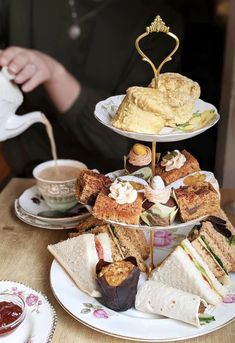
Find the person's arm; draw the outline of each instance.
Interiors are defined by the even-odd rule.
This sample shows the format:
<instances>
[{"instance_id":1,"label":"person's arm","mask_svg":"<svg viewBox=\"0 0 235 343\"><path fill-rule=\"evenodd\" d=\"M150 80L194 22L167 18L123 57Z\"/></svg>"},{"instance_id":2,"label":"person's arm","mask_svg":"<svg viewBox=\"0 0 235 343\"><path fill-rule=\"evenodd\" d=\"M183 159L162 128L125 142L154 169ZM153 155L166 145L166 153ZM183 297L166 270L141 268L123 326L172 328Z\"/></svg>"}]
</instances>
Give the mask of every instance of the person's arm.
<instances>
[{"instance_id":1,"label":"person's arm","mask_svg":"<svg viewBox=\"0 0 235 343\"><path fill-rule=\"evenodd\" d=\"M68 110L76 99L79 97L81 87L79 83L59 62L47 55L38 51L16 47L10 47L0 51L0 66L4 66L8 67L9 72L15 76L14 81L19 84L24 92L30 92L36 88L41 84L43 84L52 101L59 112L64 112Z\"/></svg>"}]
</instances>

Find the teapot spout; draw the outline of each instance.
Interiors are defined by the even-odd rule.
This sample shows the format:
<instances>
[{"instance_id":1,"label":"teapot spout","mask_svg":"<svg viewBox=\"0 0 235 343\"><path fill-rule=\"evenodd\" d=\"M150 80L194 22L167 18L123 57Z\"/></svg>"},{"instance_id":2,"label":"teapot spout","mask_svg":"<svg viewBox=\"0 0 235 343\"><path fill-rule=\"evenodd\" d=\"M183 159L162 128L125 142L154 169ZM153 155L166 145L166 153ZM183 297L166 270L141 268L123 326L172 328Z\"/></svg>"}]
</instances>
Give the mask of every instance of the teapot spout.
<instances>
[{"instance_id":1,"label":"teapot spout","mask_svg":"<svg viewBox=\"0 0 235 343\"><path fill-rule=\"evenodd\" d=\"M11 115L8 119L5 124L5 133L6 139L12 138L20 134L30 127L33 124L37 122L44 123L45 123L45 116L42 112L36 111L32 112L31 112L24 115Z\"/></svg>"}]
</instances>

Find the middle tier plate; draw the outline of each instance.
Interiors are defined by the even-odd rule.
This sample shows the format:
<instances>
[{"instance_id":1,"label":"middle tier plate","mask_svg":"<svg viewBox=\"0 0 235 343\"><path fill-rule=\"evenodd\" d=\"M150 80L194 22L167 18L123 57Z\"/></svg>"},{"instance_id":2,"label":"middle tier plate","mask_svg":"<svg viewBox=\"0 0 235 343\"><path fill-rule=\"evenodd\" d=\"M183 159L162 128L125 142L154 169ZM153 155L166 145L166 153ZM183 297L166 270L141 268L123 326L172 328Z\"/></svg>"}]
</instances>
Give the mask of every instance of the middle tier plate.
<instances>
[{"instance_id":1,"label":"middle tier plate","mask_svg":"<svg viewBox=\"0 0 235 343\"><path fill-rule=\"evenodd\" d=\"M215 112L215 117L201 128L191 132L186 132L176 128L169 127L165 127L161 130L159 134L150 134L125 131L117 128L112 125L112 120L115 114L125 95L117 95L108 98L100 102L96 105L94 114L97 120L110 129L116 132L121 135L137 140L148 142L171 142L183 140L196 136L210 128L215 125L218 121L220 117L215 107L211 104L204 101L200 99L196 100L194 109L194 113L201 113L208 110L211 110Z\"/></svg>"},{"instance_id":2,"label":"middle tier plate","mask_svg":"<svg viewBox=\"0 0 235 343\"><path fill-rule=\"evenodd\" d=\"M105 219L105 222L115 225L133 229L150 230L176 230L174 229L181 230L184 235L187 235L192 228L208 216L206 215L187 222L180 222L179 220L175 220L171 225L163 226L151 226L139 224L130 224L122 222L109 219ZM178 180L165 187L170 188L176 189L183 185L184 185L184 179L190 175L199 174L204 174L206 178L205 181L210 182L217 191L220 197L219 187L218 183L214 176L212 172L205 171L201 171L190 174L185 177ZM106 174L110 179L114 181L115 179L124 175L126 170L122 169ZM89 205L85 205L88 210L92 215L93 207Z\"/></svg>"}]
</instances>

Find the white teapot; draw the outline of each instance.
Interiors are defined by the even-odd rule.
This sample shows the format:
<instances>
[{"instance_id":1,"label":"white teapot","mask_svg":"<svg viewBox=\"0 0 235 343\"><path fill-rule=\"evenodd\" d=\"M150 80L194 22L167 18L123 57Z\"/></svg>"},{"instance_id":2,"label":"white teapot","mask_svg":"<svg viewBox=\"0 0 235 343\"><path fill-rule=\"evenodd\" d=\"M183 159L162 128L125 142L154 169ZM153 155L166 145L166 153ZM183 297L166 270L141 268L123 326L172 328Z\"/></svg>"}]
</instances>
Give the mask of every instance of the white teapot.
<instances>
[{"instance_id":1,"label":"white teapot","mask_svg":"<svg viewBox=\"0 0 235 343\"><path fill-rule=\"evenodd\" d=\"M6 140L16 136L20 134L33 124L37 122L45 123L45 118L44 114L38 111L31 112L24 115L16 115L17 110L23 101L23 97L22 93L16 84L13 83L14 76L8 73L7 68L4 66L0 72L0 141Z\"/></svg>"}]
</instances>

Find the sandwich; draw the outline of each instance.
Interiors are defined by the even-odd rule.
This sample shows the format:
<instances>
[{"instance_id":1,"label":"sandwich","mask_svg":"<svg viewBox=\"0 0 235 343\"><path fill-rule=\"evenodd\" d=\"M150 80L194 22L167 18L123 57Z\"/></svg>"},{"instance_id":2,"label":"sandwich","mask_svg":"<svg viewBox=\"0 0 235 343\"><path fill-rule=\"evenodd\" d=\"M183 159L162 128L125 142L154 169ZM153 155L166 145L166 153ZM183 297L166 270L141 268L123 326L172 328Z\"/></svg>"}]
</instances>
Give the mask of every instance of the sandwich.
<instances>
[{"instance_id":1,"label":"sandwich","mask_svg":"<svg viewBox=\"0 0 235 343\"><path fill-rule=\"evenodd\" d=\"M223 284L227 285L231 285L231 280L228 274L233 268L234 261L233 250L231 244L230 246L229 238L232 235L230 231L226 226L226 221L218 217L211 216L199 226L195 226L191 231L188 237L191 243L198 253L202 258L208 265L210 269L218 280Z\"/></svg>"},{"instance_id":2,"label":"sandwich","mask_svg":"<svg viewBox=\"0 0 235 343\"><path fill-rule=\"evenodd\" d=\"M205 313L207 306L207 302L197 295L186 292L169 286L159 281L148 280L140 286L137 293L135 301L135 307L136 309L145 313L156 314L161 315L188 323L197 327L201 327L201 324L208 323L214 319L214 317Z\"/></svg>"},{"instance_id":3,"label":"sandwich","mask_svg":"<svg viewBox=\"0 0 235 343\"><path fill-rule=\"evenodd\" d=\"M116 225L111 225L105 224L97 226L85 228L84 226L76 235L82 235L89 234L98 235L98 237L100 233L106 233L109 239L111 245L111 249L112 259L114 262L122 260L127 257L132 256L136 258L139 269L144 272L146 271L146 266L145 261L149 256L149 247L145 236L142 230L127 229ZM74 237L76 233L72 233L73 237Z\"/></svg>"},{"instance_id":4,"label":"sandwich","mask_svg":"<svg viewBox=\"0 0 235 343\"><path fill-rule=\"evenodd\" d=\"M82 235L48 246L48 249L53 256L64 269L78 287L84 292L93 297L100 297L100 293L96 281L96 266L99 260L103 259L112 263L112 252L111 243L107 233L101 233L97 235L90 234Z\"/></svg>"},{"instance_id":5,"label":"sandwich","mask_svg":"<svg viewBox=\"0 0 235 343\"><path fill-rule=\"evenodd\" d=\"M226 223L226 227L229 231L228 237L226 237L229 244L232 250L233 258L233 264L232 271L235 272L235 229L234 227L223 210L220 208L213 214L223 219ZM218 229L218 224L217 227Z\"/></svg>"},{"instance_id":6,"label":"sandwich","mask_svg":"<svg viewBox=\"0 0 235 343\"><path fill-rule=\"evenodd\" d=\"M209 304L213 305L217 305L222 302L228 290L220 283L189 241L188 239L184 239L181 243L161 264L158 268L153 271L152 277L154 280L158 280L170 286L199 296Z\"/></svg>"},{"instance_id":7,"label":"sandwich","mask_svg":"<svg viewBox=\"0 0 235 343\"><path fill-rule=\"evenodd\" d=\"M146 272L146 266L144 260L148 258L149 254L149 248L143 231L139 230L128 230L122 227L105 225L90 227L91 219L87 220L88 226L88 230L84 227L70 238L64 241L48 246L48 249L59 263L65 270L79 288L84 292L93 297L100 297L100 293L96 280L96 265L101 259L107 262L114 262L121 261L125 258L132 256L136 259L138 267L142 271Z\"/></svg>"}]
</instances>

